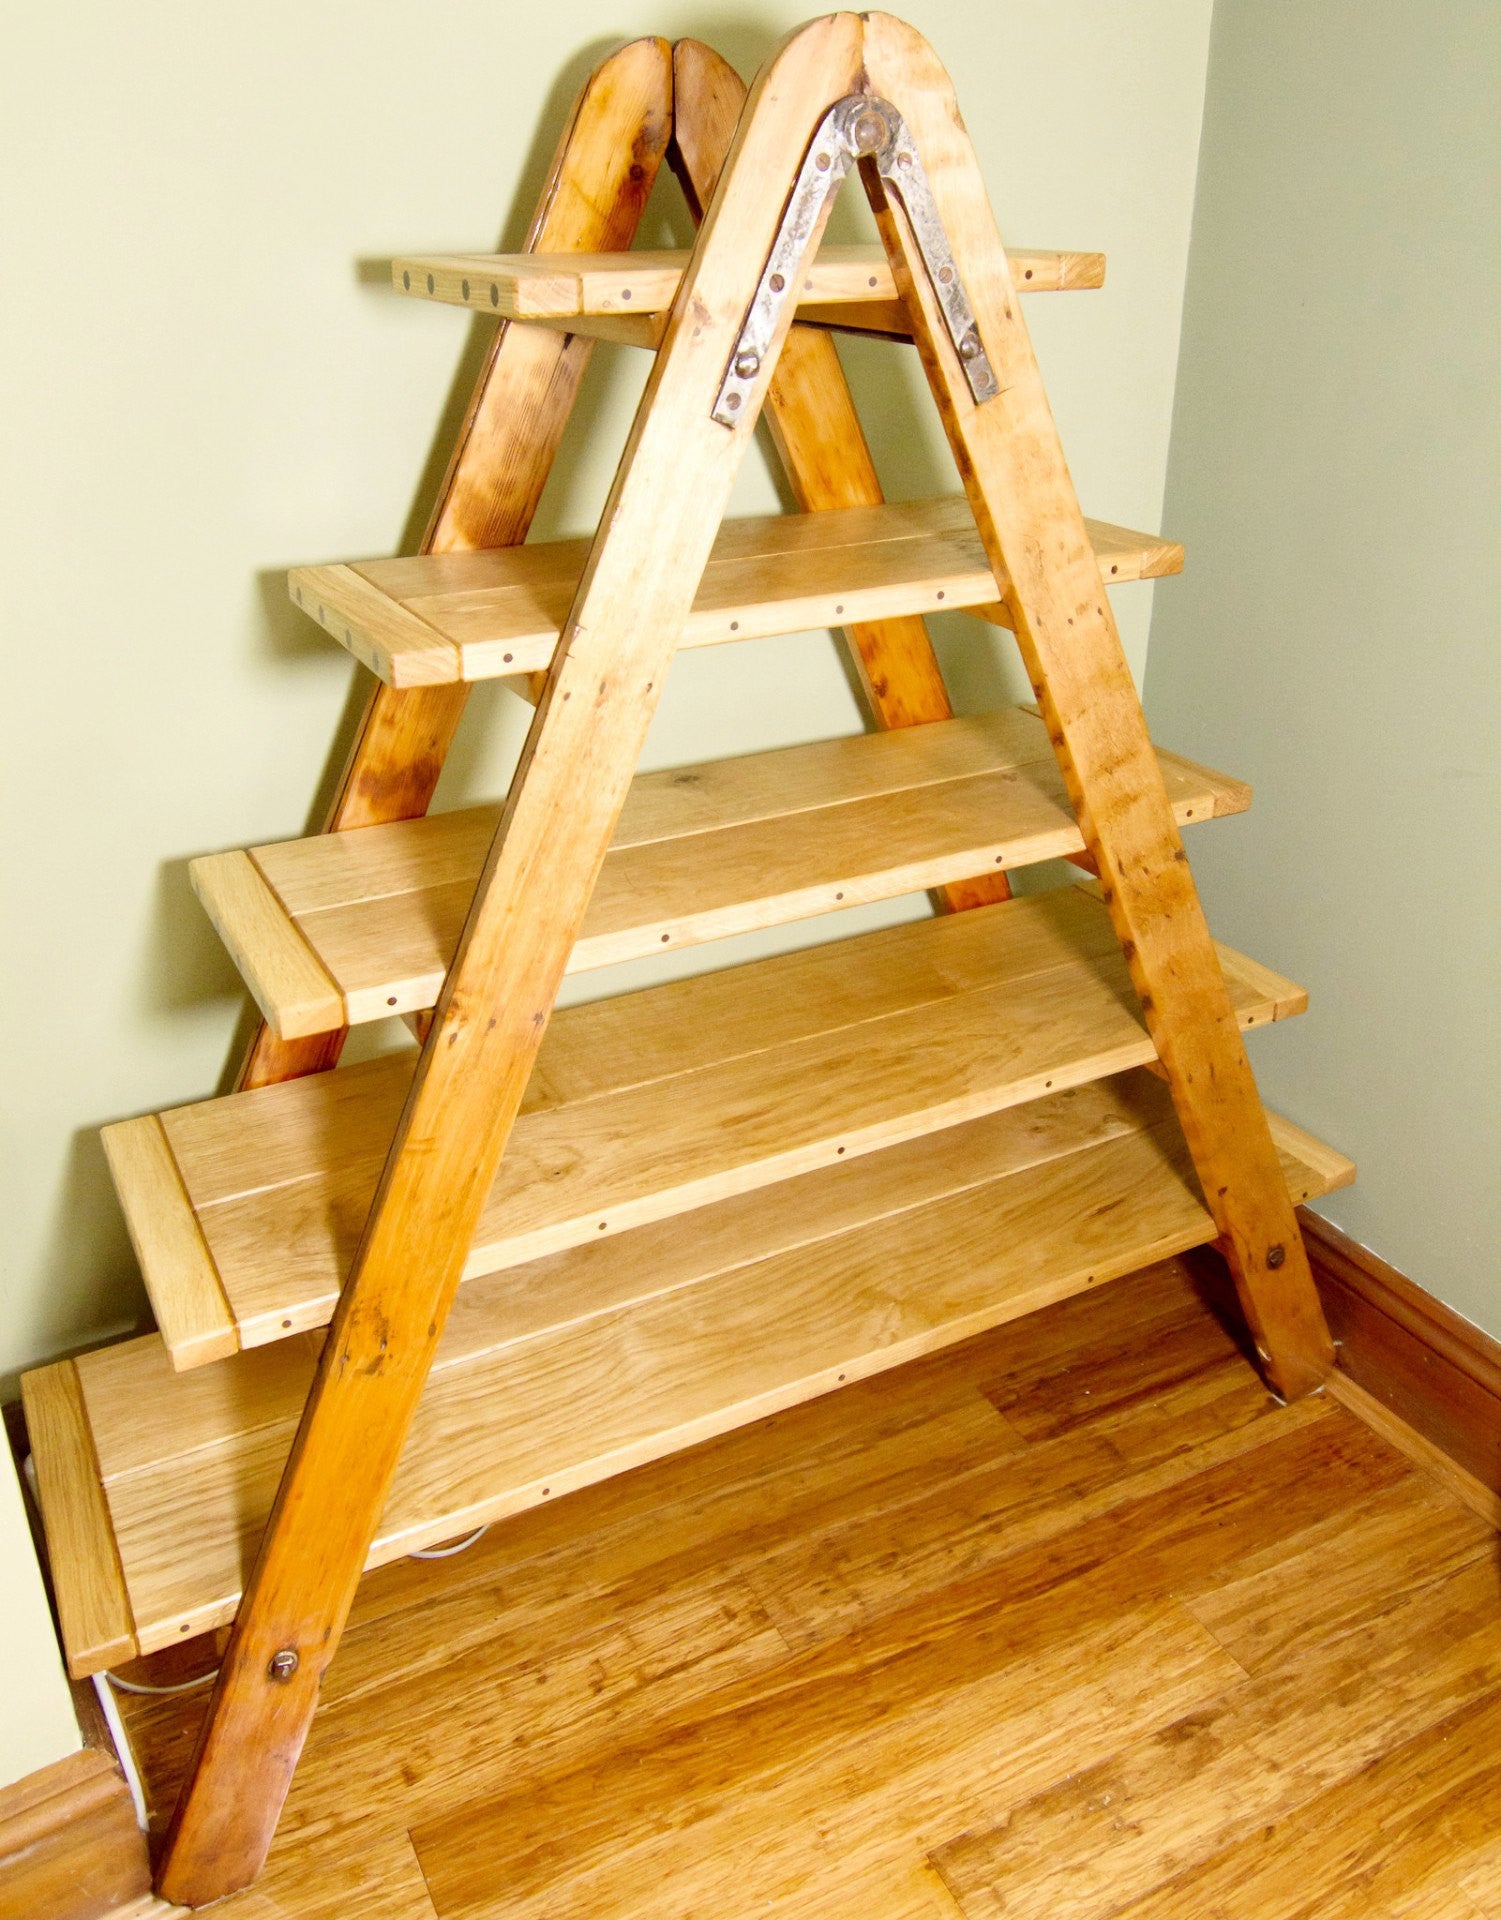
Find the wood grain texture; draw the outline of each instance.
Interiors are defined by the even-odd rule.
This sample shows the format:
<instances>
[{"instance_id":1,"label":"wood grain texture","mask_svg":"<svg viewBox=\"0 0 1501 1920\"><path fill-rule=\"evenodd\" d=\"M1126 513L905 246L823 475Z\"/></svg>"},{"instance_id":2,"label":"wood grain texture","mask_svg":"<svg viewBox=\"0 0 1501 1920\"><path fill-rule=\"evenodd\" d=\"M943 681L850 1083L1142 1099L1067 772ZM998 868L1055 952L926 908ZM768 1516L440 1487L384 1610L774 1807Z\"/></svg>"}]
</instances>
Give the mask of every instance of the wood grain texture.
<instances>
[{"instance_id":1,"label":"wood grain texture","mask_svg":"<svg viewBox=\"0 0 1501 1920\"><path fill-rule=\"evenodd\" d=\"M111 1520L101 1486L99 1468L75 1362L63 1361L22 1375L22 1395L28 1437L35 1463L48 1557L61 1634L70 1672L78 1677L134 1655L139 1649Z\"/></svg>"},{"instance_id":2,"label":"wood grain texture","mask_svg":"<svg viewBox=\"0 0 1501 1920\"><path fill-rule=\"evenodd\" d=\"M231 1920L369 1920L538 1920L545 1914L642 1920L678 1913L969 1917L926 1862L1014 1837L1014 1911L1099 1920L1253 1831L1257 1808L1297 1810L1486 1694L1501 1628L1494 1535L1323 1396L1278 1408L1182 1270L1168 1265L1071 1299L965 1344L512 1520L458 1560L393 1564L366 1579L263 1880L224 1909ZM1420 1817L1443 1833L1447 1789L1411 1791L1395 1778L1332 1820L1297 1827L1310 1891ZM203 1705L191 1697L124 1703L153 1809L169 1808ZM1463 1844L1445 1869L1480 1913L1499 1883L1483 1851ZM1269 1899L1246 1920L1285 1920L1299 1908ZM770 1613L814 1629L792 1648ZM1275 1768L1279 1736L1296 1762Z\"/></svg>"},{"instance_id":3,"label":"wood grain texture","mask_svg":"<svg viewBox=\"0 0 1501 1920\"><path fill-rule=\"evenodd\" d=\"M529 1264L466 1287L452 1316L368 1560L373 1566L901 1363L1069 1294L1099 1286L1144 1255L1178 1251L1212 1231L1195 1191L1165 1091L1152 1076L1133 1075L960 1127L948 1135L808 1175L784 1188L775 1209L748 1198ZM79 1366L89 1421L142 1646L153 1651L231 1619L312 1379L318 1344L311 1336L252 1351L218 1367L177 1375L153 1336L84 1357ZM1288 1150L1284 1173L1300 1199L1323 1189L1323 1178ZM586 1412L567 1383L591 1381Z\"/></svg>"},{"instance_id":4,"label":"wood grain texture","mask_svg":"<svg viewBox=\"0 0 1501 1920\"><path fill-rule=\"evenodd\" d=\"M129 1790L112 1756L90 1747L0 1790L0 1911L16 1920L102 1920L150 1894L150 1872L144 1835L138 1828Z\"/></svg>"},{"instance_id":5,"label":"wood grain texture","mask_svg":"<svg viewBox=\"0 0 1501 1920\"><path fill-rule=\"evenodd\" d=\"M501 324L480 374L420 549L427 554L516 545L525 540L592 352L592 342L581 337ZM526 239L527 251L600 250L629 246L661 163L671 127L671 49L662 39L632 41L605 59L587 80L562 135ZM465 707L467 689L455 683L398 690L376 680L325 825L327 832L424 815ZM343 1037L338 1031L282 1042L263 1026L257 1030L240 1071L239 1084L250 1088L325 1069L337 1062Z\"/></svg>"},{"instance_id":6,"label":"wood grain texture","mask_svg":"<svg viewBox=\"0 0 1501 1920\"><path fill-rule=\"evenodd\" d=\"M150 1292L157 1325L181 1365L194 1367L234 1353L239 1342L213 1256L205 1241L172 1150L158 1117L147 1115L106 1127L100 1135L133 1248L143 1275L151 1274Z\"/></svg>"},{"instance_id":7,"label":"wood grain texture","mask_svg":"<svg viewBox=\"0 0 1501 1920\"><path fill-rule=\"evenodd\" d=\"M763 515L728 521L719 531L678 643L696 647L943 610L976 611L1009 625L999 598L1006 576L994 572L962 496L894 505L854 504L817 512ZM544 672L551 665L592 544L587 538L472 552L437 554L290 570L289 591L299 607L395 688ZM1156 536L1091 521L1098 559L1115 584L1181 571L1182 547ZM946 712L926 711L922 718L946 718Z\"/></svg>"},{"instance_id":8,"label":"wood grain texture","mask_svg":"<svg viewBox=\"0 0 1501 1920\"><path fill-rule=\"evenodd\" d=\"M759 260L769 252L785 193L784 156L803 136L824 83L846 92L859 71L860 24L854 16L835 15L802 29L763 70L654 364L368 1218L220 1673L193 1772L167 1840L158 1888L169 1898L203 1901L249 1883L263 1859L376 1528L483 1207L731 487L754 426L754 409L728 430L711 413ZM271 1664L281 1650L296 1651L296 1668L278 1681ZM786 324L767 343L774 356Z\"/></svg>"},{"instance_id":9,"label":"wood grain texture","mask_svg":"<svg viewBox=\"0 0 1501 1920\"><path fill-rule=\"evenodd\" d=\"M1150 743L1094 553L1082 519L991 211L948 77L922 36L887 14L870 14L865 23L866 80L901 111L922 159L1000 391L982 406L974 401L903 215L867 161L865 179L981 534L1006 596L1022 652L1206 1191L1211 1200L1253 1335L1280 1390L1289 1397L1312 1390L1330 1369L1334 1354L1292 1212L1274 1170L1270 1136Z\"/></svg>"},{"instance_id":10,"label":"wood grain texture","mask_svg":"<svg viewBox=\"0 0 1501 1920\"><path fill-rule=\"evenodd\" d=\"M1042 724L1028 713L1000 712L639 775L631 788L568 966L570 973L934 887L1077 853L1084 845ZM192 864L193 882L267 1019L283 1038L425 1009L435 1005L500 811L484 807L250 850L255 889L218 887L219 855ZM1175 818L1185 825L1243 811L1250 789L1223 775L1159 754ZM281 961L290 942L309 954L334 997L331 1009L302 992Z\"/></svg>"},{"instance_id":11,"label":"wood grain texture","mask_svg":"<svg viewBox=\"0 0 1501 1920\"><path fill-rule=\"evenodd\" d=\"M627 317L668 312L691 258L686 250L636 249L614 253L428 254L397 257L392 264L392 285L399 293L519 320L569 320L582 316ZM900 306L889 262L880 246L825 244L807 266L798 304L799 319L814 319L825 307ZM1093 289L1104 285L1105 257L1102 253L1023 248L1009 250L1008 257L1019 288L1031 292ZM696 42L677 43L675 118L678 125L701 109L701 66L684 73L683 47L706 53ZM733 117L726 126L721 158L735 127Z\"/></svg>"},{"instance_id":12,"label":"wood grain texture","mask_svg":"<svg viewBox=\"0 0 1501 1920\"><path fill-rule=\"evenodd\" d=\"M255 862L243 852L227 852L190 861L189 876L193 889L264 1012L269 1005L277 1009L277 1037L321 1034L345 1025L343 995L286 913Z\"/></svg>"},{"instance_id":13,"label":"wood grain texture","mask_svg":"<svg viewBox=\"0 0 1501 1920\"><path fill-rule=\"evenodd\" d=\"M1155 1059L1106 911L1089 892L1069 887L951 919L933 919L565 1010L555 1017L522 1113L460 1262L469 1277L698 1207ZM412 1076L411 1055L395 1055L347 1072L175 1109L161 1118L179 1179L244 1345L326 1323L350 1268ZM1240 1020L1249 1027L1302 1012L1307 997L1292 983L1220 949ZM126 1210L139 1215L150 1201L130 1196Z\"/></svg>"}]
</instances>

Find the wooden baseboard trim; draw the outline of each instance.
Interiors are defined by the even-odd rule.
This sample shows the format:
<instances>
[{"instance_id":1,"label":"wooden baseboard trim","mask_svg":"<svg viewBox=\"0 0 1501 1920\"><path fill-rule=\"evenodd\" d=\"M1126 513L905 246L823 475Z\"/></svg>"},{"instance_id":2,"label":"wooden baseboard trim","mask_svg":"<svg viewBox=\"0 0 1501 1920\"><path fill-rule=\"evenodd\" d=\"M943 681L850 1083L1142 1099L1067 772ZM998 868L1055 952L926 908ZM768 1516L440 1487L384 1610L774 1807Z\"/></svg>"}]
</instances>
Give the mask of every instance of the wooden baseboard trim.
<instances>
[{"instance_id":1,"label":"wooden baseboard trim","mask_svg":"<svg viewBox=\"0 0 1501 1920\"><path fill-rule=\"evenodd\" d=\"M150 1893L150 1873L145 1836L139 1831L127 1783L110 1755L87 1747L0 1792L0 1913L27 1916L27 1920L100 1920Z\"/></svg>"},{"instance_id":2,"label":"wooden baseboard trim","mask_svg":"<svg viewBox=\"0 0 1501 1920\"><path fill-rule=\"evenodd\" d=\"M1444 1478L1462 1499L1501 1528L1501 1345L1333 1225L1305 1209L1299 1209L1310 1262L1339 1352L1331 1393L1390 1440Z\"/></svg>"}]
</instances>

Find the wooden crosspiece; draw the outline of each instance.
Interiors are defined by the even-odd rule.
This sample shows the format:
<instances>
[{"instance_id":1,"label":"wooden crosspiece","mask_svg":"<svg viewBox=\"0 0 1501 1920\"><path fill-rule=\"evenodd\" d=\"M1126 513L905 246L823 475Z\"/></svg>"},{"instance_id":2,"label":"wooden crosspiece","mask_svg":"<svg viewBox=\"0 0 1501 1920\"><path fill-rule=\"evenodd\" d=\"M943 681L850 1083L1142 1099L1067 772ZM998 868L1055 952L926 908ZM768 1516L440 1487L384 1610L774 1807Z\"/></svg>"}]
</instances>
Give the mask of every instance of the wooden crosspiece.
<instances>
[{"instance_id":1,"label":"wooden crosspiece","mask_svg":"<svg viewBox=\"0 0 1501 1920\"><path fill-rule=\"evenodd\" d=\"M1289 1399L1318 1385L1333 1359L1292 1206L1351 1177L1348 1162L1262 1111L1240 1030L1301 1010L1302 990L1210 941L1177 828L1246 805L1244 788L1151 746L1104 584L1176 569L1177 549L1082 519L1020 312L1019 286L1098 283L1098 256L1006 255L945 72L924 40L890 15L831 14L789 36L750 88L698 42L635 41L585 84L521 256L397 263L409 291L506 312L418 558L298 573L307 611L395 683L377 683L327 826L337 837L202 861L194 880L268 1014L230 1099L110 1128L106 1140L163 1335L28 1378L48 1532L94 1570L58 1589L76 1671L234 1618L229 1646L160 1863L163 1896L195 1906L250 1883L264 1857L365 1566L793 1402L1179 1249L1218 1238L1270 1380ZM634 778L677 647L785 630L790 608L844 628L881 738ZM828 327L852 321L915 340L969 504L887 509ZM566 971L924 887L954 916L551 1016ZM596 337L647 344L656 355L597 534L584 550L523 545ZM504 807L423 821L473 677L530 670L537 710ZM955 720L921 609L962 604L1015 629L1038 709ZM205 1537L202 1578L144 1576L163 1524L151 1474L192 1477L206 1459L235 1480L234 1526ZM803 519L715 543L733 482L763 409ZM664 156L701 226L693 253L631 270L627 249ZM347 1022L395 1009L421 1023L421 1057L333 1073ZM831 192L857 168L877 218L881 258L817 257ZM1006 870L1057 853L1090 865L1099 889L1011 901ZM485 1485L444 1466L444 1442L482 1404L493 1422ZM602 1384L569 1417L593 1433L551 1453L557 1378L594 1367ZM187 1370L209 1361L234 1368L235 1428ZM424 1400L449 1312L468 1269L516 1288L469 1291ZM728 1344L698 1376L686 1356L718 1316ZM757 1371L753 1313L764 1297L778 1333ZM674 1364L638 1380L635 1330ZM812 1248L812 1294L778 1301ZM757 1206L755 1188L791 1180L779 1207Z\"/></svg>"}]
</instances>

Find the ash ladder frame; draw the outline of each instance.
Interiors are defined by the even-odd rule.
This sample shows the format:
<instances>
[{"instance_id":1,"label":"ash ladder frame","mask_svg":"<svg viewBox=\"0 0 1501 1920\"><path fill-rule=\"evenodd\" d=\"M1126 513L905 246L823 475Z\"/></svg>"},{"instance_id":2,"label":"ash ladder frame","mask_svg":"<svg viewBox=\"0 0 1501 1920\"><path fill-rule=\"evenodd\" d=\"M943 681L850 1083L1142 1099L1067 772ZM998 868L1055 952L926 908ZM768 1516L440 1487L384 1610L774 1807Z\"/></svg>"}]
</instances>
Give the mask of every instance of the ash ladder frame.
<instances>
[{"instance_id":1,"label":"ash ladder frame","mask_svg":"<svg viewBox=\"0 0 1501 1920\"><path fill-rule=\"evenodd\" d=\"M235 1625L193 1764L166 1842L159 1887L167 1899L200 1904L246 1885L259 1871L338 1642L481 1208L497 1167L681 631L791 319L791 302L765 303L789 186L811 160L810 136L833 130L858 156L881 236L1252 1330L1274 1382L1288 1397L1320 1382L1333 1357L1285 1186L1032 356L992 216L945 72L920 36L887 15L837 14L809 23L783 43L752 89L656 358L429 1033ZM885 168L901 143L928 179L926 203ZM808 215L804 246L817 246L829 198ZM967 332L952 325L957 281L974 319Z\"/></svg>"}]
</instances>

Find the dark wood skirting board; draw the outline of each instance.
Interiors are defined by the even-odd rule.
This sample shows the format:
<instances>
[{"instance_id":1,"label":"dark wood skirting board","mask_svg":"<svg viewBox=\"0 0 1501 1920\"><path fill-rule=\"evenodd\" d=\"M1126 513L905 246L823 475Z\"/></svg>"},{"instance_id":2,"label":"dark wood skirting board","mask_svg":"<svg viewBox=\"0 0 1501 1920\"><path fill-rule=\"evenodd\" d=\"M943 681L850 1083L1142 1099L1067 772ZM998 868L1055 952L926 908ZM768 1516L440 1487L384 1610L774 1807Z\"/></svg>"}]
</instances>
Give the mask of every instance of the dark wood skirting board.
<instances>
[{"instance_id":1,"label":"dark wood skirting board","mask_svg":"<svg viewBox=\"0 0 1501 1920\"><path fill-rule=\"evenodd\" d=\"M1372 1409L1339 1386L1346 1380L1479 1485L1468 1493L1471 1502L1501 1524L1501 1344L1327 1221L1303 1208L1299 1214L1314 1275L1331 1329L1339 1346L1336 1391L1357 1412L1369 1415Z\"/></svg>"},{"instance_id":2,"label":"dark wood skirting board","mask_svg":"<svg viewBox=\"0 0 1501 1920\"><path fill-rule=\"evenodd\" d=\"M150 1892L150 1875L145 1838L138 1828L128 1786L111 1756L95 1748L86 1748L0 1791L0 1914L35 1920L96 1920Z\"/></svg>"}]
</instances>

